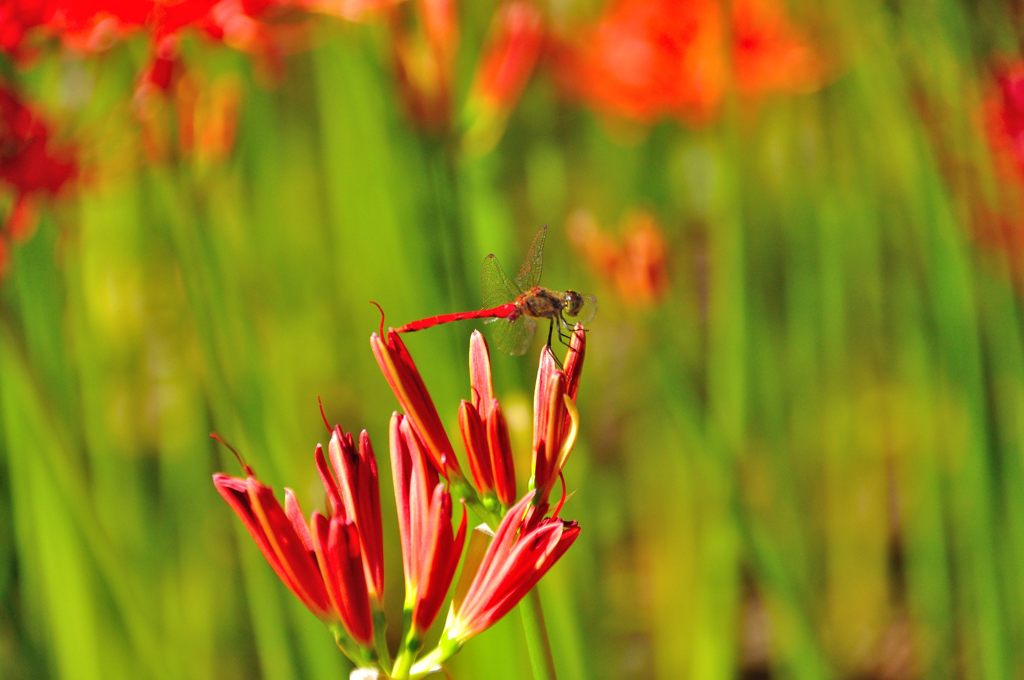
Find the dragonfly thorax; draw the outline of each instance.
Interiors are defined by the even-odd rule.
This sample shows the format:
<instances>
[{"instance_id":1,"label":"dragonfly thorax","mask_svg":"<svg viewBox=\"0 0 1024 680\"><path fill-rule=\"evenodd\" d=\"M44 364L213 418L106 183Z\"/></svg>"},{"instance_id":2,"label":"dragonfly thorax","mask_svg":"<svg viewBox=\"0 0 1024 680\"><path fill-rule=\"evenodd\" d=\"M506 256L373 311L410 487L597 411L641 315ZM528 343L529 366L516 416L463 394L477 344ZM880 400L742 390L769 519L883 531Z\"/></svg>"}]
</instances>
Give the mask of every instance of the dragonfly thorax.
<instances>
[{"instance_id":1,"label":"dragonfly thorax","mask_svg":"<svg viewBox=\"0 0 1024 680\"><path fill-rule=\"evenodd\" d=\"M521 313L529 317L555 319L564 315L577 316L580 312L585 300L582 295L575 291L558 292L538 286L535 286L520 296L517 306Z\"/></svg>"},{"instance_id":2,"label":"dragonfly thorax","mask_svg":"<svg viewBox=\"0 0 1024 680\"><path fill-rule=\"evenodd\" d=\"M517 301L517 306L524 315L535 318L556 318L562 310L562 301L560 293L536 285L521 295Z\"/></svg>"}]
</instances>

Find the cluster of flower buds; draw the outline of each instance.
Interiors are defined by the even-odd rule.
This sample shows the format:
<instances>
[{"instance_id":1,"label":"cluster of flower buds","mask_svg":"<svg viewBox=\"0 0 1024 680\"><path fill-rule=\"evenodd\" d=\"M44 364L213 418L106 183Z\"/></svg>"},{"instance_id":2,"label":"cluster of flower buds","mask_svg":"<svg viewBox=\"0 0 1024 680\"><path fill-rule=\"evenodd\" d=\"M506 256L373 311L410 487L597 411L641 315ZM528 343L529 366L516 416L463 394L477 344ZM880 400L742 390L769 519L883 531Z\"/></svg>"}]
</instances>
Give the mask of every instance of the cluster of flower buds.
<instances>
[{"instance_id":1,"label":"cluster of flower buds","mask_svg":"<svg viewBox=\"0 0 1024 680\"><path fill-rule=\"evenodd\" d=\"M321 445L316 446L315 459L327 496L327 514L314 512L307 523L293 492L286 488L284 507L277 500L272 489L259 481L250 467L243 463L245 479L218 473L213 476L214 486L235 511L277 575L311 612L331 627L339 647L358 665L376 664L375 640L383 640L383 628L378 624L379 635L375 636L375 622L383 621L383 558L380 510L376 464L367 433L361 433L357 450L351 436L336 426L333 430L329 449L330 464L325 459Z\"/></svg>"},{"instance_id":2,"label":"cluster of flower buds","mask_svg":"<svg viewBox=\"0 0 1024 680\"><path fill-rule=\"evenodd\" d=\"M549 514L549 498L575 442L579 422L575 404L587 341L583 327L575 327L562 369L546 347L541 355L535 398L533 475L528 492L517 501L510 435L492 385L489 353L484 337L475 331L470 342L470 398L459 407L459 422L473 481L466 479L433 401L408 350L395 330L371 336L372 350L403 411L392 414L389 433L392 472L402 548L405 593L403 638L393 659L385 639L383 550L378 475L374 453L366 431L356 438L334 425L326 458L319 444L313 456L328 499L324 513L314 512L307 522L292 492L286 489L284 507L244 462L245 478L214 474L213 484L238 515L277 575L309 609L331 627L339 647L359 666L399 680L422 677L436 670L468 640L494 624L520 602L579 536L578 524L560 519L561 503ZM437 646L424 654L424 638L440 611L461 561L462 573ZM467 551L467 511L477 513L485 522L474 531ZM456 499L464 504L457 527L453 526Z\"/></svg>"}]
</instances>

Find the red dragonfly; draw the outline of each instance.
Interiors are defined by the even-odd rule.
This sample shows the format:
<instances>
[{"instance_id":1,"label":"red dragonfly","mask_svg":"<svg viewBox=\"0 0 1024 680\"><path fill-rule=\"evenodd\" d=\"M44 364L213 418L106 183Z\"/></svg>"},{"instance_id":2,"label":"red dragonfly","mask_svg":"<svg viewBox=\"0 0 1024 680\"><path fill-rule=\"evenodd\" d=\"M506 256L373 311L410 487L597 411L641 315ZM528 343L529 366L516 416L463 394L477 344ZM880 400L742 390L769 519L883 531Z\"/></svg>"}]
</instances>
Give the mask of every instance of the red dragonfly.
<instances>
[{"instance_id":1,"label":"red dragonfly","mask_svg":"<svg viewBox=\"0 0 1024 680\"><path fill-rule=\"evenodd\" d=\"M481 275L484 308L478 310L442 314L410 322L396 329L400 333L412 332L455 321L481 318L494 325L493 338L497 347L508 354L521 355L527 351L536 328L536 319L549 319L548 344L550 349L553 331L557 329L559 339L567 344L573 326L568 317L587 324L598 308L594 296L584 296L575 290L557 291L538 286L542 271L543 253L547 232L546 225L535 234L525 261L513 280L508 277L493 252L484 259Z\"/></svg>"}]
</instances>

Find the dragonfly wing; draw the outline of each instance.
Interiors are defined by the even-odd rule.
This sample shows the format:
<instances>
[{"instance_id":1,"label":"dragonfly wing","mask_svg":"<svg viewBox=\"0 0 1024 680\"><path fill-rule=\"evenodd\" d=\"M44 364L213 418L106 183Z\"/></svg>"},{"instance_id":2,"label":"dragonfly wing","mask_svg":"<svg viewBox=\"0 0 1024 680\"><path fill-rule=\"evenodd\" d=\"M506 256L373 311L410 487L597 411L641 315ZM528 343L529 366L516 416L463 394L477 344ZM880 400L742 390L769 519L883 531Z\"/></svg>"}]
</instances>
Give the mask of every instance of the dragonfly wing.
<instances>
[{"instance_id":1,"label":"dragonfly wing","mask_svg":"<svg viewBox=\"0 0 1024 680\"><path fill-rule=\"evenodd\" d=\"M585 295L583 305L578 316L574 319L570 318L571 323L579 322L585 326L589 324L594 318L598 310L598 302L596 297L592 295Z\"/></svg>"},{"instance_id":2,"label":"dragonfly wing","mask_svg":"<svg viewBox=\"0 0 1024 680\"><path fill-rule=\"evenodd\" d=\"M496 307L514 301L522 291L516 285L506 274L494 254L490 254L484 259L481 270L481 286L483 309Z\"/></svg>"},{"instance_id":3,"label":"dragonfly wing","mask_svg":"<svg viewBox=\"0 0 1024 680\"><path fill-rule=\"evenodd\" d=\"M513 320L501 318L488 320L490 326L492 339L496 347L503 352L515 356L524 355L529 348L536 326L532 318L521 316Z\"/></svg>"},{"instance_id":4,"label":"dragonfly wing","mask_svg":"<svg viewBox=\"0 0 1024 680\"><path fill-rule=\"evenodd\" d=\"M548 228L545 224L536 233L531 243L525 259L514 280L517 286L524 291L540 284L543 267L543 254Z\"/></svg>"}]
</instances>

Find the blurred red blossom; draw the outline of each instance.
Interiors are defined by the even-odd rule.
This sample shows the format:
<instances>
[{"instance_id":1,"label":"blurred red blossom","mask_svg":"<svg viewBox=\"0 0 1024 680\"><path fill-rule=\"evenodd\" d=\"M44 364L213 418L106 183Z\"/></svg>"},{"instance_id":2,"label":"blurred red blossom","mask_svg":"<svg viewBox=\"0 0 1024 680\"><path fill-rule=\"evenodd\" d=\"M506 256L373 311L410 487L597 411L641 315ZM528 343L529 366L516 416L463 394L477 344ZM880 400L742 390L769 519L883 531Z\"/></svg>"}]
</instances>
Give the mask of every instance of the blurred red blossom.
<instances>
[{"instance_id":1,"label":"blurred red blossom","mask_svg":"<svg viewBox=\"0 0 1024 680\"><path fill-rule=\"evenodd\" d=\"M1019 283L1024 284L1024 268L1020 259L1024 251L1024 60L1003 61L995 68L993 76L986 88L980 114L981 127L987 140L996 174L1001 181L995 204L976 202L972 237L983 247L1006 256L1008 265Z\"/></svg>"},{"instance_id":2,"label":"blurred red blossom","mask_svg":"<svg viewBox=\"0 0 1024 680\"><path fill-rule=\"evenodd\" d=\"M539 58L545 41L544 17L532 3L524 0L511 0L501 5L495 13L487 42L479 62L467 102L467 112L470 128L467 134L467 145L478 151L486 150L493 146L503 132L508 115L520 97Z\"/></svg>"},{"instance_id":3,"label":"blurred red blossom","mask_svg":"<svg viewBox=\"0 0 1024 680\"><path fill-rule=\"evenodd\" d=\"M403 6L394 8L388 13L393 67L402 104L409 119L420 129L434 134L445 135L453 131L456 106L455 61L460 45L460 33L458 7L454 0L415 0ZM487 38L477 62L459 123L465 125L463 145L478 152L489 150L501 136L508 116L519 98L540 57L545 41L545 28L541 11L530 0L503 0L495 10Z\"/></svg>"},{"instance_id":4,"label":"blurred red blossom","mask_svg":"<svg viewBox=\"0 0 1024 680\"><path fill-rule=\"evenodd\" d=\"M140 35L150 39L153 64L148 67L143 80L169 85L170 67L176 59L180 37L189 30L234 49L259 55L272 65L284 53L303 48L308 43L306 19L312 14L326 14L354 21L401 0L14 0L0 9L0 50L17 58L31 55L25 44L33 38L52 38L71 51L86 53L100 52L129 37Z\"/></svg>"},{"instance_id":5,"label":"blurred red blossom","mask_svg":"<svg viewBox=\"0 0 1024 680\"><path fill-rule=\"evenodd\" d=\"M51 128L38 112L25 102L17 91L0 83L0 183L8 187L13 197L10 211L0 227L0 272L3 271L10 242L24 240L30 236L35 226L34 207L39 200L52 199L60 194L80 174L74 148L54 141Z\"/></svg>"},{"instance_id":6,"label":"blurred red blossom","mask_svg":"<svg viewBox=\"0 0 1024 680\"><path fill-rule=\"evenodd\" d=\"M571 216L568 226L568 235L572 244L598 276L611 285L622 299L634 304L650 305L659 302L667 292L669 283L667 262L668 254L664 234L657 221L650 213L640 210L632 212L623 219L620 229L621 237L617 239L600 228L592 214L580 209Z\"/></svg>"},{"instance_id":7,"label":"blurred red blossom","mask_svg":"<svg viewBox=\"0 0 1024 680\"><path fill-rule=\"evenodd\" d=\"M401 7L396 7L387 15L391 38L392 60L400 95L408 116L422 128L434 132L441 132L447 129L451 121L454 64L459 40L459 27L457 9L454 0L416 0Z\"/></svg>"},{"instance_id":8,"label":"blurred red blossom","mask_svg":"<svg viewBox=\"0 0 1024 680\"><path fill-rule=\"evenodd\" d=\"M497 109L507 108L518 98L538 58L544 37L543 19L538 9L529 2L514 0L501 5L496 11L489 39L477 68L474 92L483 105Z\"/></svg>"},{"instance_id":9,"label":"blurred red blossom","mask_svg":"<svg viewBox=\"0 0 1024 680\"><path fill-rule=\"evenodd\" d=\"M985 128L998 170L1006 177L1024 184L1024 60L1006 64L998 70L988 91L984 104Z\"/></svg>"},{"instance_id":10,"label":"blurred red blossom","mask_svg":"<svg viewBox=\"0 0 1024 680\"><path fill-rule=\"evenodd\" d=\"M741 95L754 96L768 93L811 90L821 85L824 74L823 60L798 29L790 24L777 0L737 0L731 4L731 25L724 5L716 0L695 0L687 3L674 0L614 0L597 22L560 41L553 50L554 70L564 90L607 113L648 124L666 116L697 124L713 117L733 83Z\"/></svg>"},{"instance_id":11,"label":"blurred red blossom","mask_svg":"<svg viewBox=\"0 0 1024 680\"><path fill-rule=\"evenodd\" d=\"M180 61L174 60L155 73L147 72L137 88L133 101L133 110L140 127L143 150L150 161L164 161L176 154L183 158L190 158L201 164L213 164L227 158L234 147L244 90L239 79L232 74L225 74L210 79L195 71L186 72L180 66Z\"/></svg>"},{"instance_id":12,"label":"blurred red blossom","mask_svg":"<svg viewBox=\"0 0 1024 680\"><path fill-rule=\"evenodd\" d=\"M25 44L27 34L33 29L44 24L47 14L47 7L48 3L44 0L6 0L0 6L0 52L7 54L17 59L26 57L31 55Z\"/></svg>"}]
</instances>

